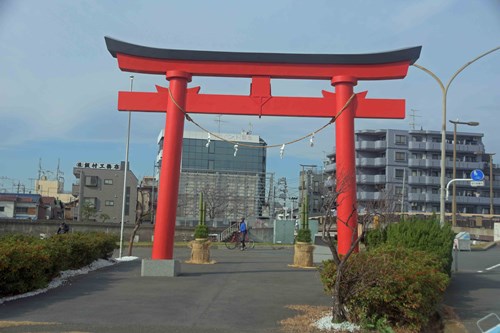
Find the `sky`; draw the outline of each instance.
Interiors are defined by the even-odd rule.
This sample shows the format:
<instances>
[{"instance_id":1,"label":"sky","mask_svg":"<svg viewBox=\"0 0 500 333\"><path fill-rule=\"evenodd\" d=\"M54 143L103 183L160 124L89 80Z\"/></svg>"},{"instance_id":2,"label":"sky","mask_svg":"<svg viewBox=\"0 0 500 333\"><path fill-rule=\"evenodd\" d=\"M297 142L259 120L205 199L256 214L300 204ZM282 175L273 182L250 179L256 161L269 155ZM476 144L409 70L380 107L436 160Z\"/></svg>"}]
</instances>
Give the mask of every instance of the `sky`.
<instances>
[{"instance_id":1,"label":"sky","mask_svg":"<svg viewBox=\"0 0 500 333\"><path fill-rule=\"evenodd\" d=\"M432 71L446 84L461 67L481 54L500 46L500 0L469 1L465 0L376 1L360 0L345 1L329 0L294 1L276 0L231 1L227 0L197 1L128 1L0 0L0 192L32 189L41 169L51 178L55 175L58 165L65 178L65 189L70 190L75 178L72 171L77 162L119 163L125 159L129 113L117 111L117 93L130 90L130 73L120 71L116 61L105 48L104 36L143 46L174 49L237 52L345 54L382 52L422 45L422 53L416 63ZM480 122L479 127L458 130L484 133L485 151L500 154L500 49L471 64L452 81L447 94L447 119ZM368 98L406 99L406 120L356 119L355 130L381 128L442 130L442 93L435 79L417 68L411 66L405 79L386 81L359 81L354 92L368 91ZM328 121L323 118L311 118L193 115L195 120L213 132L232 133L250 130L271 145L292 141L321 127ZM335 146L335 127L330 126L315 135L313 148L307 140L286 146L282 159L279 148L268 150L267 171L275 173L275 179L286 177L291 197L296 190L301 164L322 166L322 162ZM129 160L131 169L138 178L152 174L157 152L156 139L165 122L165 114L135 113L131 115ZM294 80L272 80L273 96L321 96L321 90L335 91L328 81ZM250 79L208 78L194 77L189 87L201 86L201 93L249 94ZM153 92L156 85L169 86L164 76L139 74L135 73L133 91ZM185 130L198 130L191 124L186 122ZM449 122L446 129L454 130Z\"/></svg>"}]
</instances>

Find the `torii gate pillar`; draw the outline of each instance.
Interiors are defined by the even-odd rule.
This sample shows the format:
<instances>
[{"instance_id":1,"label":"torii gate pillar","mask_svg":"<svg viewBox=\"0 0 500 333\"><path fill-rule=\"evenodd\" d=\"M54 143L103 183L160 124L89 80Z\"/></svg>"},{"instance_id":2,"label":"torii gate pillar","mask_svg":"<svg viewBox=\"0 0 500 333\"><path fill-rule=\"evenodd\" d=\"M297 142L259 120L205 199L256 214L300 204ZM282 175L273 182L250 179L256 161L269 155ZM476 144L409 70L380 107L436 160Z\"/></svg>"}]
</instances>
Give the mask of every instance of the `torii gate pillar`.
<instances>
[{"instance_id":1,"label":"torii gate pillar","mask_svg":"<svg viewBox=\"0 0 500 333\"><path fill-rule=\"evenodd\" d=\"M337 201L339 204L337 210L338 253L345 254L349 251L351 245L357 238L356 176L355 159L354 125L355 109L353 103L350 103L336 120L335 126L336 136L336 190L338 194ZM345 75L341 76L334 76L331 82L334 87L337 98L336 102L337 110L341 110L346 104L353 93L353 88L357 83L357 79L350 76Z\"/></svg>"},{"instance_id":2,"label":"torii gate pillar","mask_svg":"<svg viewBox=\"0 0 500 333\"><path fill-rule=\"evenodd\" d=\"M167 71L166 78L170 83L170 90L172 94L167 105L167 112L163 144L163 154L162 165L160 173L160 184L158 194L158 201L164 204L158 205L157 214L157 220L163 222L155 224L154 239L152 253L152 259L173 259L174 238L176 219L176 214L178 199L177 195L179 186L182 147L185 115L179 107L184 109L187 89L187 83L191 81L191 75L181 71ZM171 101L172 96L176 103Z\"/></svg>"}]
</instances>

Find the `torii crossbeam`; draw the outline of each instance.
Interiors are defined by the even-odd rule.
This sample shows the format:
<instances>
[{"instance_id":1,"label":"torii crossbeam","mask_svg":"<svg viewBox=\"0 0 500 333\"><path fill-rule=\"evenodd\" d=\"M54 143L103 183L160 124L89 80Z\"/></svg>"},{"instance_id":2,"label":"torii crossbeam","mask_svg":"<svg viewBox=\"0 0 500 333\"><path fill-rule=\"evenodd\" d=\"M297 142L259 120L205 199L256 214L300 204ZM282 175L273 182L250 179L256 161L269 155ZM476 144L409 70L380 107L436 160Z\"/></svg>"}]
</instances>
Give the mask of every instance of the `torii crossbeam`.
<instances>
[{"instance_id":1,"label":"torii crossbeam","mask_svg":"<svg viewBox=\"0 0 500 333\"><path fill-rule=\"evenodd\" d=\"M353 95L353 88L359 80L377 80L402 79L407 75L408 67L418 59L422 47L416 47L381 53L367 54L296 54L216 52L163 49L140 46L105 37L108 50L117 60L121 71L165 75L170 84L168 88L157 86L157 92L119 92L118 107L119 111L167 112L158 198L158 205L152 255L152 260L173 259L174 237L185 113L304 117L335 117ZM402 119L405 115L405 99L366 99L367 91L355 95L354 99L336 119L336 174L339 206L337 210L338 254L346 254L357 236L357 218L354 125L354 118L381 118ZM271 92L271 82L272 78L329 80L335 88L335 93L323 91L323 97L272 97ZM187 84L193 76L238 77L251 78L252 82L249 95L199 94L200 87L187 89Z\"/></svg>"}]
</instances>

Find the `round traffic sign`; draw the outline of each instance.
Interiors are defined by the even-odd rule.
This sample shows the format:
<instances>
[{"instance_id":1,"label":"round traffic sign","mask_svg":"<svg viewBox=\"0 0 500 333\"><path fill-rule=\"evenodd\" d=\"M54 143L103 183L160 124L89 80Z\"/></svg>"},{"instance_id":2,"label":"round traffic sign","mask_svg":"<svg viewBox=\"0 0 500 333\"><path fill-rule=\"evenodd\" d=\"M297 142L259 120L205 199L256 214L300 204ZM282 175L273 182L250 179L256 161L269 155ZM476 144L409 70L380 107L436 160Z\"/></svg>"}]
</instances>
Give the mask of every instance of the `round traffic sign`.
<instances>
[{"instance_id":1,"label":"round traffic sign","mask_svg":"<svg viewBox=\"0 0 500 333\"><path fill-rule=\"evenodd\" d=\"M484 179L484 174L482 170L476 169L471 172L470 176L473 181L480 181Z\"/></svg>"}]
</instances>

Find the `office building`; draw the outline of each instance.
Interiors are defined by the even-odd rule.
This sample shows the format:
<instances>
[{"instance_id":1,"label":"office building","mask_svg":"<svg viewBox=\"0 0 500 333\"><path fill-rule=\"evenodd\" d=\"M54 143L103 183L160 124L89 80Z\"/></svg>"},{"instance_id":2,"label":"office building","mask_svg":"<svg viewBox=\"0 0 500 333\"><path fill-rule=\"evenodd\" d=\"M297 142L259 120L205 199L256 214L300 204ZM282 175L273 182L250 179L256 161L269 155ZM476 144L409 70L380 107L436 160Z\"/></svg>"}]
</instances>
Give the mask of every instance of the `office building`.
<instances>
[{"instance_id":1,"label":"office building","mask_svg":"<svg viewBox=\"0 0 500 333\"><path fill-rule=\"evenodd\" d=\"M198 223L199 209L199 194L203 193L207 210L206 217L207 223L213 226L223 226L245 217L251 220L261 217L266 203L266 149L261 148L267 144L259 136L244 132L237 134L216 134L221 138L210 137L204 132L197 132L185 131L183 139L182 161L177 213L177 225L192 226ZM158 138L159 152L157 162L161 163L163 140L163 131Z\"/></svg>"},{"instance_id":2,"label":"office building","mask_svg":"<svg viewBox=\"0 0 500 333\"><path fill-rule=\"evenodd\" d=\"M74 219L79 221L88 220L102 222L113 222L120 223L122 218L125 161L119 164L88 162L78 162L73 169L73 173L77 179L77 184L73 184L72 190L72 194L78 198L78 204L74 209ZM129 168L127 175L127 181L125 195L124 223L135 223L137 196L138 179Z\"/></svg>"}]
</instances>

